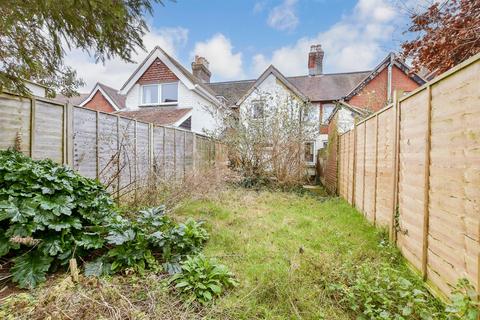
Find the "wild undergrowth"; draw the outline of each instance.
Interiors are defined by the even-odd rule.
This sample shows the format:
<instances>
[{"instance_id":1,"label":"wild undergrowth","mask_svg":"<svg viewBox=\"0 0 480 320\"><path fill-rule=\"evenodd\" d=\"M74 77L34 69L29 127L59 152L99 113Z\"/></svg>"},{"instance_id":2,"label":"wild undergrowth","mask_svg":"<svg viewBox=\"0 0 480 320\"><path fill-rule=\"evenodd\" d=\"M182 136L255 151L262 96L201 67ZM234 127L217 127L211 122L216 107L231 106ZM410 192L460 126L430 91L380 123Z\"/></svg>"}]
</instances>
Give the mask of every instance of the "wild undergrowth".
<instances>
[{"instance_id":1,"label":"wild undergrowth","mask_svg":"<svg viewBox=\"0 0 480 320\"><path fill-rule=\"evenodd\" d=\"M409 269L397 249L389 243L385 232L374 228L354 209L338 198L325 199L324 194L259 191L241 189L228 191L217 201L200 201L192 204L177 214L206 220L212 236L204 250L206 256L219 258L230 267L237 277L239 285L235 291L219 300L209 311L214 319L468 319L465 315L476 310L476 296L465 295L467 288L458 288L458 301L446 306L430 294L419 277Z\"/></svg>"},{"instance_id":2,"label":"wild undergrowth","mask_svg":"<svg viewBox=\"0 0 480 320\"><path fill-rule=\"evenodd\" d=\"M76 268L77 261L84 261L85 275L92 276L110 275L119 272L127 273L136 272L142 274L147 270L159 273L175 274L183 271L182 261L199 253L209 236L202 223L189 219L182 223L177 222L165 213L165 206L161 206L131 211L121 211L114 206L110 196L98 181L83 177L68 167L59 165L50 160L35 161L15 151L0 151L0 256L2 260L0 268L8 270L12 279L19 287L32 289L46 280L47 273L68 268ZM208 269L200 275L210 277Z\"/></svg>"}]
</instances>

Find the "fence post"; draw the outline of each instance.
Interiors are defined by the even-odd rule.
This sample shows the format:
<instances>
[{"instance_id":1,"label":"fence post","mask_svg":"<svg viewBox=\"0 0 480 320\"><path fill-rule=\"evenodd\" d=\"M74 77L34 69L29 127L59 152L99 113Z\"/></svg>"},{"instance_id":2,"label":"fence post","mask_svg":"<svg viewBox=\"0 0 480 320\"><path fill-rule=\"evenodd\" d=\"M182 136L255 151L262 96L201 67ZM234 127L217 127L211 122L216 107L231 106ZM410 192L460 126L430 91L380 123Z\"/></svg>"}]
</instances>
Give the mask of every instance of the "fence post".
<instances>
[{"instance_id":1,"label":"fence post","mask_svg":"<svg viewBox=\"0 0 480 320\"><path fill-rule=\"evenodd\" d=\"M176 169L177 169L176 166L176 129L173 129L173 150L173 160L174 176L175 182L177 177L176 172L177 174Z\"/></svg>"},{"instance_id":2,"label":"fence post","mask_svg":"<svg viewBox=\"0 0 480 320\"><path fill-rule=\"evenodd\" d=\"M355 192L356 172L356 162L357 158L356 153L356 147L357 135L355 122L353 128L354 139L353 158L353 169L352 188L352 198L351 202L353 207L355 207Z\"/></svg>"},{"instance_id":3,"label":"fence post","mask_svg":"<svg viewBox=\"0 0 480 320\"><path fill-rule=\"evenodd\" d=\"M99 139L99 111L96 111L96 132L95 130L96 138L95 136L96 142L96 176L97 180L100 180L99 173L100 175L99 162Z\"/></svg>"},{"instance_id":4,"label":"fence post","mask_svg":"<svg viewBox=\"0 0 480 320\"><path fill-rule=\"evenodd\" d=\"M134 198L136 202L138 194L137 188L138 190L138 161L137 156L138 158L138 152L137 147L138 149L137 138L137 120L134 120L134 155L133 159L134 163Z\"/></svg>"},{"instance_id":5,"label":"fence post","mask_svg":"<svg viewBox=\"0 0 480 320\"><path fill-rule=\"evenodd\" d=\"M30 115L31 113L30 124L30 156L33 160L34 156L35 134L35 128L36 108L36 100L32 95L31 102L31 110Z\"/></svg>"},{"instance_id":6,"label":"fence post","mask_svg":"<svg viewBox=\"0 0 480 320\"><path fill-rule=\"evenodd\" d=\"M166 129L167 128L163 127L163 136L162 153L162 162L163 174L165 180L167 176L166 169L166 152Z\"/></svg>"},{"instance_id":7,"label":"fence post","mask_svg":"<svg viewBox=\"0 0 480 320\"><path fill-rule=\"evenodd\" d=\"M196 137L196 133L193 133L192 151L192 170L195 174L197 164L196 162L197 144Z\"/></svg>"},{"instance_id":8,"label":"fence post","mask_svg":"<svg viewBox=\"0 0 480 320\"><path fill-rule=\"evenodd\" d=\"M183 180L185 180L186 174L186 131L184 131L184 136L183 153Z\"/></svg>"},{"instance_id":9,"label":"fence post","mask_svg":"<svg viewBox=\"0 0 480 320\"><path fill-rule=\"evenodd\" d=\"M401 91L395 90L393 96L393 101L395 110L394 115L395 130L394 133L395 134L394 141L394 156L393 171L394 177L393 181L392 208L391 218L390 225L390 240L395 243L396 239L396 221L398 201L398 188L400 172L399 171L399 162L400 140L400 109L399 96L401 93Z\"/></svg>"},{"instance_id":10,"label":"fence post","mask_svg":"<svg viewBox=\"0 0 480 320\"><path fill-rule=\"evenodd\" d=\"M117 114L116 119L116 126L117 146L117 192L116 190L117 198L117 203L119 203L120 199L120 123L120 118Z\"/></svg>"},{"instance_id":11,"label":"fence post","mask_svg":"<svg viewBox=\"0 0 480 320\"><path fill-rule=\"evenodd\" d=\"M62 153L62 164L66 164L67 162L67 103L66 103L62 105Z\"/></svg>"},{"instance_id":12,"label":"fence post","mask_svg":"<svg viewBox=\"0 0 480 320\"><path fill-rule=\"evenodd\" d=\"M351 147L350 138L351 132L348 132L348 147L346 155L347 161L346 187L346 192L345 199L348 203L349 195L350 175L350 151Z\"/></svg>"},{"instance_id":13,"label":"fence post","mask_svg":"<svg viewBox=\"0 0 480 320\"><path fill-rule=\"evenodd\" d=\"M423 233L422 256L422 275L424 280L427 279L428 245L429 221L429 199L430 177L430 161L431 139L431 117L432 109L431 102L432 98L431 89L431 85L427 85L427 92L428 95L427 100L427 119L426 124L427 126L425 136L425 157L424 188Z\"/></svg>"},{"instance_id":14,"label":"fence post","mask_svg":"<svg viewBox=\"0 0 480 320\"><path fill-rule=\"evenodd\" d=\"M375 176L374 185L374 196L373 221L374 225L376 225L377 213L377 186L378 166L378 113L376 113L375 118L375 160L374 165L375 171L374 178Z\"/></svg>"},{"instance_id":15,"label":"fence post","mask_svg":"<svg viewBox=\"0 0 480 320\"><path fill-rule=\"evenodd\" d=\"M365 197L365 184L366 166L365 168L366 162L366 132L367 130L366 125L366 121L363 122L364 128L363 147L363 184L362 189L363 187L362 198L362 212L366 217L365 209L364 211Z\"/></svg>"}]
</instances>

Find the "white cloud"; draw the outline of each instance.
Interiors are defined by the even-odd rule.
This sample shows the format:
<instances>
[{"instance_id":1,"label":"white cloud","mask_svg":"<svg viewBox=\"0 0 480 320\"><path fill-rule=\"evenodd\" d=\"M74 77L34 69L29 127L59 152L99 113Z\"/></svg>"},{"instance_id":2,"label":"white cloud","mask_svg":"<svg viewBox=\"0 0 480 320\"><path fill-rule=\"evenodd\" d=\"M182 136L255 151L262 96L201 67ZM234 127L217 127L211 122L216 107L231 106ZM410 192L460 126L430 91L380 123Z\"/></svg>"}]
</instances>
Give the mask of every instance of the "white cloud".
<instances>
[{"instance_id":1,"label":"white cloud","mask_svg":"<svg viewBox=\"0 0 480 320\"><path fill-rule=\"evenodd\" d=\"M282 47L274 51L269 57L258 55L253 58L252 69L256 77L268 64L273 64L282 72L287 75L294 75L307 74L307 57L311 45L320 43L325 52L324 67L324 72L338 72L368 70L378 63L386 54L381 45L391 38L394 31L393 22L397 16L395 9L387 0L359 0L351 13L345 16L338 22L325 31L319 33L315 36L301 38L294 44Z\"/></svg>"},{"instance_id":2,"label":"white cloud","mask_svg":"<svg viewBox=\"0 0 480 320\"><path fill-rule=\"evenodd\" d=\"M119 89L128 78L138 65L155 46L159 46L171 55L176 56L178 49L185 46L188 38L188 30L179 26L174 28L163 28L159 29L153 28L146 34L143 39L146 50L146 52L141 50L133 54L133 60L137 63L126 63L118 58L113 59L108 61L104 64L100 63L95 63L95 60L86 53L78 49L74 49L66 55L65 62L76 70L79 77L86 81L86 86L80 89L81 92L87 92L92 89L96 82L101 82L114 88Z\"/></svg>"},{"instance_id":3,"label":"white cloud","mask_svg":"<svg viewBox=\"0 0 480 320\"><path fill-rule=\"evenodd\" d=\"M264 0L262 1L257 1L254 5L253 9L253 13L256 14L261 12L265 9L266 3L266 1Z\"/></svg>"},{"instance_id":4,"label":"white cloud","mask_svg":"<svg viewBox=\"0 0 480 320\"><path fill-rule=\"evenodd\" d=\"M297 0L284 0L281 4L275 7L270 11L267 22L270 27L280 30L292 31L298 26L299 20L296 11L296 6Z\"/></svg>"},{"instance_id":5,"label":"white cloud","mask_svg":"<svg viewBox=\"0 0 480 320\"><path fill-rule=\"evenodd\" d=\"M244 75L242 67L242 52L234 53L230 39L220 33L215 35L211 38L203 42L197 42L191 55L192 59L194 55L204 56L209 61L210 65L210 70L212 73L212 77L218 80L229 80L242 78Z\"/></svg>"}]
</instances>

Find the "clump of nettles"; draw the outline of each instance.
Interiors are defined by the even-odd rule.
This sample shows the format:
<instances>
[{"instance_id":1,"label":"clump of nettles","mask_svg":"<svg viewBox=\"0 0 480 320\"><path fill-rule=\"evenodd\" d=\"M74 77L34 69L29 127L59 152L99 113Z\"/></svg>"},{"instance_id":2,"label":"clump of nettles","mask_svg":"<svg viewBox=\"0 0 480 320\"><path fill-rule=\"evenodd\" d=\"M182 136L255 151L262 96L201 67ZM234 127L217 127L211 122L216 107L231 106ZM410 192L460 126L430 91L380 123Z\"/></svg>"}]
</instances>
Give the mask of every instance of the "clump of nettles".
<instances>
[{"instance_id":1,"label":"clump of nettles","mask_svg":"<svg viewBox=\"0 0 480 320\"><path fill-rule=\"evenodd\" d=\"M90 275L109 274L125 270L133 270L141 273L147 269L166 271L172 274L181 271L180 263L186 256L197 254L208 238L208 234L201 223L190 219L183 223L178 224L166 215L163 207L151 208L129 215L122 215L118 213L109 194L98 181L84 177L67 167L59 165L50 160L35 161L15 151L0 151L0 256L12 262L11 270L13 281L23 288L32 288L45 281L47 273L67 265L70 259L92 260L92 255L97 258L85 264L85 274Z\"/></svg>"}]
</instances>

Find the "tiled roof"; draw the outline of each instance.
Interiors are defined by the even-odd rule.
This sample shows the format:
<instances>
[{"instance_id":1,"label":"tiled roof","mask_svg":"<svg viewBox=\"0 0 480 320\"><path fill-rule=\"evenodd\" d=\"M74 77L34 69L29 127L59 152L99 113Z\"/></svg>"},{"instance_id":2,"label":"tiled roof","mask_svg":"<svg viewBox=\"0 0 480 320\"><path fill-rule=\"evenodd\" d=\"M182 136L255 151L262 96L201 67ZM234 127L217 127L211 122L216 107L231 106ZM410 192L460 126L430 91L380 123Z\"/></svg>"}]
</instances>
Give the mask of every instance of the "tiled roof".
<instances>
[{"instance_id":1,"label":"tiled roof","mask_svg":"<svg viewBox=\"0 0 480 320\"><path fill-rule=\"evenodd\" d=\"M339 73L329 74L325 74L314 76L304 76L288 77L287 79L297 87L302 93L308 97L310 101L328 101L340 99L350 92L350 91L370 73L370 71L365 71L361 72Z\"/></svg>"},{"instance_id":2,"label":"tiled roof","mask_svg":"<svg viewBox=\"0 0 480 320\"><path fill-rule=\"evenodd\" d=\"M227 105L234 105L238 100L242 98L256 81L255 79L251 80L235 81L225 82L211 83L207 84L215 93L215 95L219 96L223 96L227 101Z\"/></svg>"},{"instance_id":3,"label":"tiled roof","mask_svg":"<svg viewBox=\"0 0 480 320\"><path fill-rule=\"evenodd\" d=\"M340 73L330 74L324 74L316 76L305 76L285 77L291 83L311 101L329 101L341 99L347 94L371 72L369 71L363 71L361 72ZM216 92L216 95L224 96L229 105L233 105L247 93L256 80L246 80L242 81L237 81L213 83L207 84L211 89Z\"/></svg>"},{"instance_id":4,"label":"tiled roof","mask_svg":"<svg viewBox=\"0 0 480 320\"><path fill-rule=\"evenodd\" d=\"M114 113L122 116L159 125L171 125L175 123L181 119L189 113L193 109L191 108L162 107L142 107L141 109L133 111L121 111Z\"/></svg>"},{"instance_id":5,"label":"tiled roof","mask_svg":"<svg viewBox=\"0 0 480 320\"><path fill-rule=\"evenodd\" d=\"M80 105L89 95L89 93L80 93L80 95L78 96L68 97L61 94L57 94L54 100L64 103L69 103L73 105Z\"/></svg>"},{"instance_id":6,"label":"tiled roof","mask_svg":"<svg viewBox=\"0 0 480 320\"><path fill-rule=\"evenodd\" d=\"M97 83L100 87L110 98L117 106L117 107L121 109L125 108L125 104L126 96L118 93L118 90L101 83Z\"/></svg>"}]
</instances>

